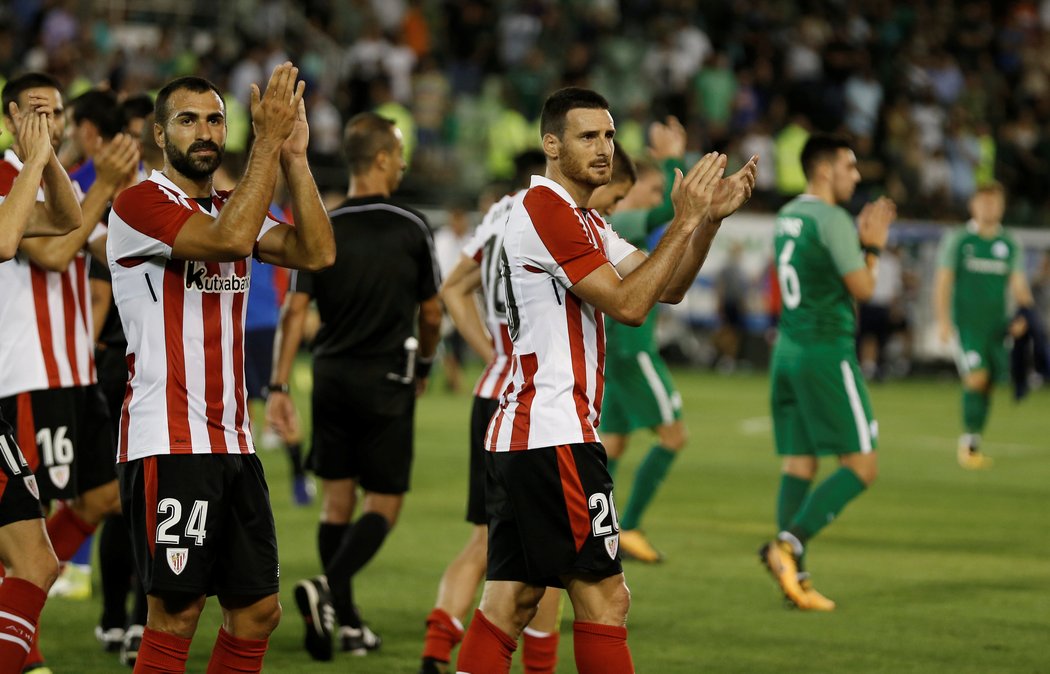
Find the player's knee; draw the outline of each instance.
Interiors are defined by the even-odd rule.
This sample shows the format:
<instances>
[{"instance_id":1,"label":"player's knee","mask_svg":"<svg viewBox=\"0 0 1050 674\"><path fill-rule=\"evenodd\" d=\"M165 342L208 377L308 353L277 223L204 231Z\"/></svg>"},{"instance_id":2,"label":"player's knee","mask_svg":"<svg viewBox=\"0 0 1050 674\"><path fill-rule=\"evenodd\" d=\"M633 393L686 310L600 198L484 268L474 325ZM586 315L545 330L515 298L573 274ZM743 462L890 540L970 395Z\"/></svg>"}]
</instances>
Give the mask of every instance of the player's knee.
<instances>
[{"instance_id":1,"label":"player's knee","mask_svg":"<svg viewBox=\"0 0 1050 674\"><path fill-rule=\"evenodd\" d=\"M255 622L259 633L267 636L275 630L279 624L282 616L283 610L279 601L275 600L272 603L262 607L255 617Z\"/></svg>"},{"instance_id":2,"label":"player's knee","mask_svg":"<svg viewBox=\"0 0 1050 674\"><path fill-rule=\"evenodd\" d=\"M688 433L684 425L678 422L665 428L660 434L660 440L662 445L668 449L676 452L680 451L686 446L688 438Z\"/></svg>"},{"instance_id":3,"label":"player's knee","mask_svg":"<svg viewBox=\"0 0 1050 674\"><path fill-rule=\"evenodd\" d=\"M21 577L47 592L57 579L60 572L60 564L54 552L47 546L41 546L32 553L32 559L19 570Z\"/></svg>"},{"instance_id":4,"label":"player's knee","mask_svg":"<svg viewBox=\"0 0 1050 674\"><path fill-rule=\"evenodd\" d=\"M176 635L183 638L192 638L205 604L205 596L189 597L178 595L177 596L159 597L160 602L151 602L148 619L148 625L151 629Z\"/></svg>"},{"instance_id":5,"label":"player's knee","mask_svg":"<svg viewBox=\"0 0 1050 674\"><path fill-rule=\"evenodd\" d=\"M990 379L987 371L983 370L967 374L964 380L964 385L967 390L983 393L987 391L989 387Z\"/></svg>"}]
</instances>

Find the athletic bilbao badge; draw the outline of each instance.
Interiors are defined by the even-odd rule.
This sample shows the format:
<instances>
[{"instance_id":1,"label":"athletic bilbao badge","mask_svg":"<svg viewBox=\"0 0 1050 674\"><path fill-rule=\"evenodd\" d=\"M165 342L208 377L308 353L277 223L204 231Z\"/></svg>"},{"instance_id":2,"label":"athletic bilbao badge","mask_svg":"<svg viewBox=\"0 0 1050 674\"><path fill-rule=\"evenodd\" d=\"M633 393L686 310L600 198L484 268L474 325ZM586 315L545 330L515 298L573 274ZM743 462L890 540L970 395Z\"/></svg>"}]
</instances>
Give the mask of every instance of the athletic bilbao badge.
<instances>
[{"instance_id":1,"label":"athletic bilbao badge","mask_svg":"<svg viewBox=\"0 0 1050 674\"><path fill-rule=\"evenodd\" d=\"M188 558L188 548L169 548L166 552L167 563L169 567L176 575L180 575L185 568Z\"/></svg>"},{"instance_id":2,"label":"athletic bilbao badge","mask_svg":"<svg viewBox=\"0 0 1050 674\"><path fill-rule=\"evenodd\" d=\"M34 475L31 474L24 477L24 482L27 489L38 501L40 497L39 494L39 489Z\"/></svg>"},{"instance_id":3,"label":"athletic bilbao badge","mask_svg":"<svg viewBox=\"0 0 1050 674\"><path fill-rule=\"evenodd\" d=\"M70 466L68 465L63 465L53 466L48 469L49 476L54 486L59 489L64 489L69 482L70 474Z\"/></svg>"},{"instance_id":4,"label":"athletic bilbao badge","mask_svg":"<svg viewBox=\"0 0 1050 674\"><path fill-rule=\"evenodd\" d=\"M606 549L611 559L615 560L617 555L619 535L615 534L604 539Z\"/></svg>"}]
</instances>

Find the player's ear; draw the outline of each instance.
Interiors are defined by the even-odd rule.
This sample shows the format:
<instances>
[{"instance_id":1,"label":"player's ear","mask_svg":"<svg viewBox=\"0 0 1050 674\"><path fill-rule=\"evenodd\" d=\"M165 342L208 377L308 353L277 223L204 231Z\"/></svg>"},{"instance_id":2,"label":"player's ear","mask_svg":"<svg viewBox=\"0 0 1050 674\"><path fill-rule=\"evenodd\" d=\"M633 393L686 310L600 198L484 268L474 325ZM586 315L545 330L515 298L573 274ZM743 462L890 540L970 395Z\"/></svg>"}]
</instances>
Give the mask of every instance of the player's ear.
<instances>
[{"instance_id":1,"label":"player's ear","mask_svg":"<svg viewBox=\"0 0 1050 674\"><path fill-rule=\"evenodd\" d=\"M153 130L154 140L158 147L162 149L166 146L166 139L164 133L164 127L154 121Z\"/></svg>"},{"instance_id":2,"label":"player's ear","mask_svg":"<svg viewBox=\"0 0 1050 674\"><path fill-rule=\"evenodd\" d=\"M543 152L547 158L553 160L557 160L559 157L561 146L561 141L554 133L548 133L543 136L542 142Z\"/></svg>"}]
</instances>

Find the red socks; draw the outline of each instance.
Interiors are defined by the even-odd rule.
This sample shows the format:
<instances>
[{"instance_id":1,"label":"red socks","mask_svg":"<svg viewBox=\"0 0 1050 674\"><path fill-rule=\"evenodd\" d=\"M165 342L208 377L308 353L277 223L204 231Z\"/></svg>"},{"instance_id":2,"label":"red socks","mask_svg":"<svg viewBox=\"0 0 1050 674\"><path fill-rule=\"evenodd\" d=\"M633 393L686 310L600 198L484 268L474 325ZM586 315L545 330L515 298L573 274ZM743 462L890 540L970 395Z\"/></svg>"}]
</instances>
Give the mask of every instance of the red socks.
<instances>
[{"instance_id":1,"label":"red socks","mask_svg":"<svg viewBox=\"0 0 1050 674\"><path fill-rule=\"evenodd\" d=\"M434 608L428 616L426 623L427 627L422 658L428 658L447 663L451 661L451 651L464 637L464 629L447 612L439 608Z\"/></svg>"},{"instance_id":2,"label":"red socks","mask_svg":"<svg viewBox=\"0 0 1050 674\"><path fill-rule=\"evenodd\" d=\"M40 613L47 597L46 592L30 582L20 578L6 578L0 586L0 674L19 674L29 654L34 640Z\"/></svg>"},{"instance_id":3,"label":"red socks","mask_svg":"<svg viewBox=\"0 0 1050 674\"><path fill-rule=\"evenodd\" d=\"M47 533L58 559L63 562L70 560L84 542L94 531L97 526L89 524L76 515L71 508L60 506L57 510L46 522Z\"/></svg>"},{"instance_id":4,"label":"red socks","mask_svg":"<svg viewBox=\"0 0 1050 674\"><path fill-rule=\"evenodd\" d=\"M485 618L480 609L476 609L460 649L456 671L467 674L497 674L509 672L513 653L518 643Z\"/></svg>"},{"instance_id":5,"label":"red socks","mask_svg":"<svg viewBox=\"0 0 1050 674\"><path fill-rule=\"evenodd\" d=\"M526 627L523 633L523 656L522 660L526 674L553 674L557 660L559 637L559 632L547 633L541 633Z\"/></svg>"},{"instance_id":6,"label":"red socks","mask_svg":"<svg viewBox=\"0 0 1050 674\"><path fill-rule=\"evenodd\" d=\"M630 652L627 643L627 628L577 621L574 625L574 649L578 674L633 674L634 670Z\"/></svg>"},{"instance_id":7,"label":"red socks","mask_svg":"<svg viewBox=\"0 0 1050 674\"><path fill-rule=\"evenodd\" d=\"M206 674L248 673L255 674L261 672L263 661L268 645L268 639L256 640L246 639L232 636L221 626L214 646Z\"/></svg>"},{"instance_id":8,"label":"red socks","mask_svg":"<svg viewBox=\"0 0 1050 674\"><path fill-rule=\"evenodd\" d=\"M145 627L133 674L181 674L185 671L191 640L163 632L153 630Z\"/></svg>"}]
</instances>

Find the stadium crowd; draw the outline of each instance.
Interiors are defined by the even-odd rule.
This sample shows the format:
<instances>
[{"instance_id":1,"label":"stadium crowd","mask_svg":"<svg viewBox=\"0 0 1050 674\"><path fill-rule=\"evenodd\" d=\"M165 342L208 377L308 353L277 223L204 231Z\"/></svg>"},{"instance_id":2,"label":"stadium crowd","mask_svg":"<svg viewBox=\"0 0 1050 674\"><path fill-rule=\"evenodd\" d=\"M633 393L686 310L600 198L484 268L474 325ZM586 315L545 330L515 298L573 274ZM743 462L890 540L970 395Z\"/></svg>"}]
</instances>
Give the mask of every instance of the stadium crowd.
<instances>
[{"instance_id":1,"label":"stadium crowd","mask_svg":"<svg viewBox=\"0 0 1050 674\"><path fill-rule=\"evenodd\" d=\"M221 34L201 3L77 3L66 0L18 0L0 9L0 76L31 69L54 73L72 95L103 80L121 95L153 90L172 76L203 75L230 93L231 153L247 146L247 87L288 57L301 64L309 84L312 154L322 186L341 189L346 179L338 158L341 124L356 112L373 109L398 121L413 159L405 188L419 202L441 203L450 190L474 193L492 179L510 181L515 153L534 145L542 97L558 86L585 85L607 93L618 121L618 138L629 152L643 152L647 122L673 114L688 122L690 150L720 149L739 160L757 152L763 159L754 207L772 209L803 189L805 182L797 158L805 139L812 130L846 130L855 137L862 176L856 204L884 190L900 207L901 217L959 219L975 186L995 176L1011 194L1006 222L1036 226L1046 222L1050 204L1038 178L1050 163L1050 64L1043 49L1050 34L1050 1L899 2L895 0L696 3L679 0L594 2L444 0L262 1L232 3Z\"/></svg>"}]
</instances>

